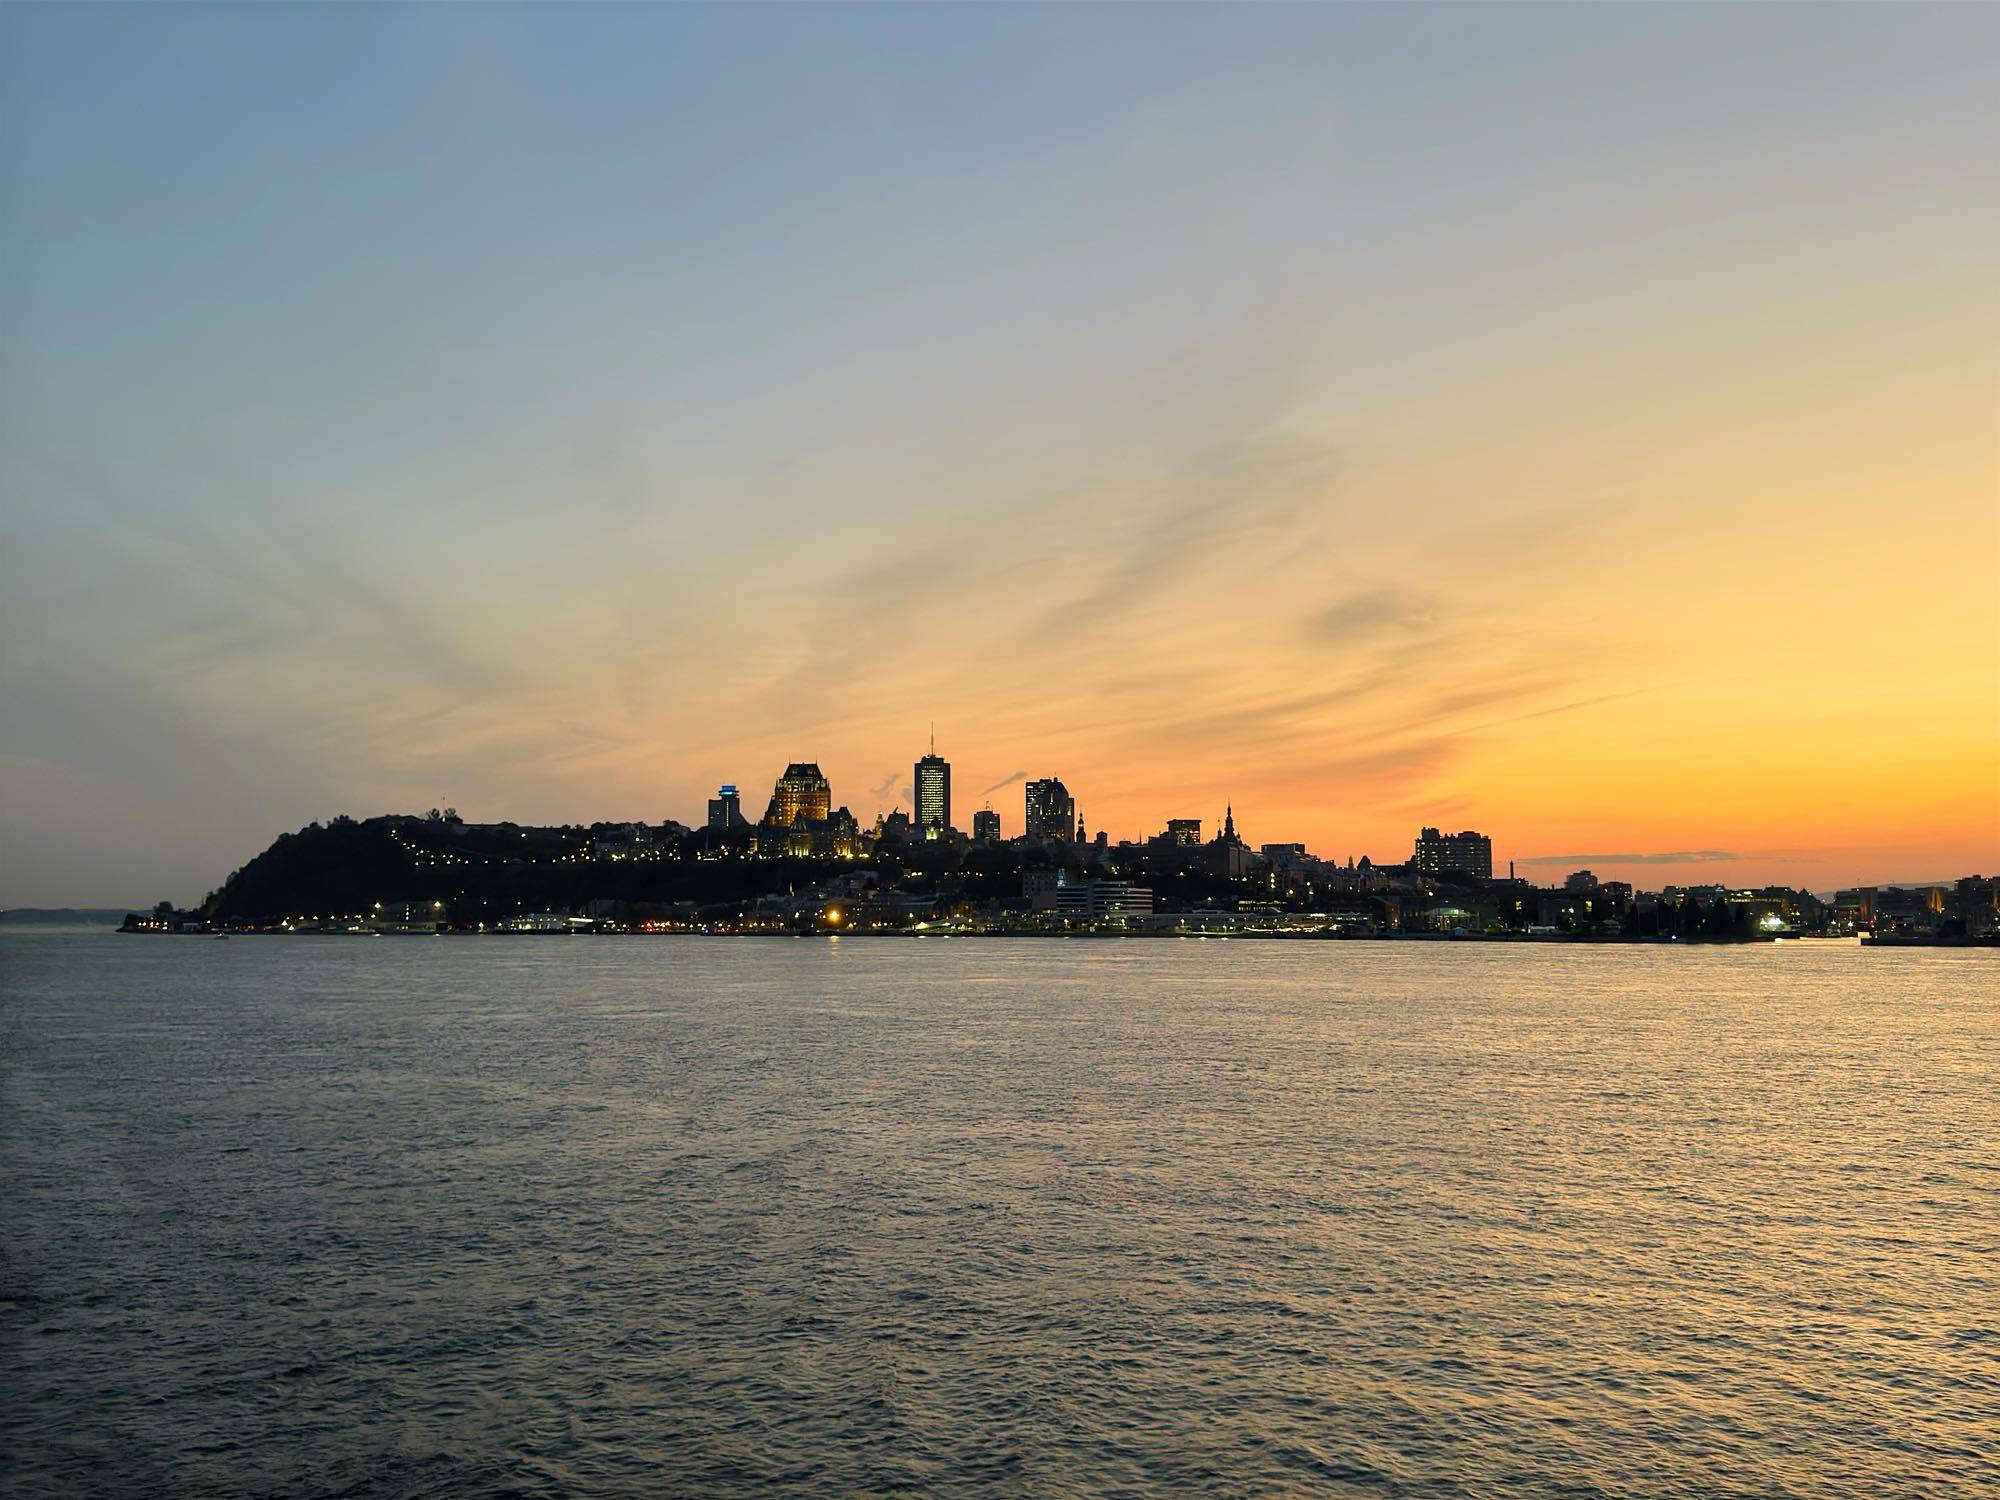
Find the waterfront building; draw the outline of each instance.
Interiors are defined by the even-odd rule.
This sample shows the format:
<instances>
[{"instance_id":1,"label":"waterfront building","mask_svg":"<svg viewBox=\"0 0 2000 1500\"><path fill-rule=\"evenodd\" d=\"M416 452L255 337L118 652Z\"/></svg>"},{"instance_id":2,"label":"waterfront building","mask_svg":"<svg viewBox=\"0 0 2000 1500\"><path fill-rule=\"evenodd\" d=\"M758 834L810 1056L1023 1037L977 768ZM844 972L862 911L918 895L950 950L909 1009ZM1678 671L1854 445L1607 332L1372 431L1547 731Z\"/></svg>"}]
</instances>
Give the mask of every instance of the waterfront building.
<instances>
[{"instance_id":1,"label":"waterfront building","mask_svg":"<svg viewBox=\"0 0 2000 1500\"><path fill-rule=\"evenodd\" d=\"M1076 825L1074 801L1060 778L1027 781L1025 792L1025 833L1030 840L1069 842L1074 841Z\"/></svg>"},{"instance_id":2,"label":"waterfront building","mask_svg":"<svg viewBox=\"0 0 2000 1500\"><path fill-rule=\"evenodd\" d=\"M377 902L367 924L368 930L382 934L410 934L435 935L444 916L443 902L404 901L386 904Z\"/></svg>"},{"instance_id":3,"label":"waterfront building","mask_svg":"<svg viewBox=\"0 0 2000 1500\"><path fill-rule=\"evenodd\" d=\"M816 821L827 819L832 809L829 783L816 763L790 763L777 781L763 821L766 826L777 829L786 829L801 818Z\"/></svg>"},{"instance_id":4,"label":"waterfront building","mask_svg":"<svg viewBox=\"0 0 2000 1500\"><path fill-rule=\"evenodd\" d=\"M1940 886L1914 887L1885 886L1874 891L1872 928L1875 933L1905 936L1934 933L1945 919L1945 889Z\"/></svg>"},{"instance_id":5,"label":"waterfront building","mask_svg":"<svg viewBox=\"0 0 2000 1500\"><path fill-rule=\"evenodd\" d=\"M1851 932L1864 932L1872 930L1874 918L1875 887L1861 887L1839 890L1831 904L1831 911L1836 930Z\"/></svg>"},{"instance_id":6,"label":"waterfront building","mask_svg":"<svg viewBox=\"0 0 2000 1500\"><path fill-rule=\"evenodd\" d=\"M1065 917L1090 921L1121 920L1129 917L1150 915L1153 909L1153 892L1148 888L1123 881L1095 879L1059 884L1054 891L1054 911Z\"/></svg>"},{"instance_id":7,"label":"waterfront building","mask_svg":"<svg viewBox=\"0 0 2000 1500\"><path fill-rule=\"evenodd\" d=\"M975 812L972 822L972 840L974 844L988 846L998 844L1001 840L999 813L989 809L983 809Z\"/></svg>"},{"instance_id":8,"label":"waterfront building","mask_svg":"<svg viewBox=\"0 0 2000 1500\"><path fill-rule=\"evenodd\" d=\"M587 919L577 918L561 913L544 911L516 915L505 918L494 924L494 931L505 933L570 933L592 925Z\"/></svg>"},{"instance_id":9,"label":"waterfront building","mask_svg":"<svg viewBox=\"0 0 2000 1500\"><path fill-rule=\"evenodd\" d=\"M1057 894L1062 884L1060 872L1053 869L1026 869L1021 872L1021 892L1031 910L1050 910L1056 906Z\"/></svg>"},{"instance_id":10,"label":"waterfront building","mask_svg":"<svg viewBox=\"0 0 2000 1500\"><path fill-rule=\"evenodd\" d=\"M915 809L914 823L921 839L934 842L950 830L950 764L936 754L933 736L930 751L915 763L913 786Z\"/></svg>"},{"instance_id":11,"label":"waterfront building","mask_svg":"<svg viewBox=\"0 0 2000 1500\"><path fill-rule=\"evenodd\" d=\"M1490 879L1492 874L1491 840L1489 836L1469 830L1450 835L1441 834L1435 826L1422 829L1416 841L1411 867L1414 873L1425 875L1454 875Z\"/></svg>"}]
</instances>

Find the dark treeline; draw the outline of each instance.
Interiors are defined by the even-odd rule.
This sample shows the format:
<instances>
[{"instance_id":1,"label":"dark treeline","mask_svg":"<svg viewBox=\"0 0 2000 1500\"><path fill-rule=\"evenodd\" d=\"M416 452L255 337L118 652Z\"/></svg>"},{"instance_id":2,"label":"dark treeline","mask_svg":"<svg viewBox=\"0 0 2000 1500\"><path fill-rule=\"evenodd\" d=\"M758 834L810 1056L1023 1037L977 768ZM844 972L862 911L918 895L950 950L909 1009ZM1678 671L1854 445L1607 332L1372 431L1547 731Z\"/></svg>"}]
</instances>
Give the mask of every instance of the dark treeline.
<instances>
[{"instance_id":1,"label":"dark treeline","mask_svg":"<svg viewBox=\"0 0 2000 1500\"><path fill-rule=\"evenodd\" d=\"M281 836L207 897L202 910L208 918L244 919L361 914L380 904L442 902L450 920L467 923L531 911L576 909L592 901L725 903L745 901L823 879L840 865L822 861L703 860L704 836L698 833L646 850L646 858L592 859L588 849L604 827L526 828L507 823L446 836L435 821L383 818L358 821L343 817Z\"/></svg>"}]
</instances>

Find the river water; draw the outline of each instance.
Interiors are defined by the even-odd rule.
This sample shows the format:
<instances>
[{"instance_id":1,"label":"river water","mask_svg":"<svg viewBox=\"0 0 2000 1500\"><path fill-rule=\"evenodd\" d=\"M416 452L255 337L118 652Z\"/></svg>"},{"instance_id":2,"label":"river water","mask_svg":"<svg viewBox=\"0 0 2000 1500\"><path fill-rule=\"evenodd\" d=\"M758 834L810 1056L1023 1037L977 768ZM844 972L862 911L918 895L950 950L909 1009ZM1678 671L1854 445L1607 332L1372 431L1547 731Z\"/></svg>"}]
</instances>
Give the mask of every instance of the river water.
<instances>
[{"instance_id":1,"label":"river water","mask_svg":"<svg viewBox=\"0 0 2000 1500\"><path fill-rule=\"evenodd\" d=\"M0 936L0 1296L0 1490L26 1495L1152 1494L1966 1496L2000 1487L2000 965L1991 954L1800 944L1705 949L1239 941L143 938L92 932Z\"/></svg>"}]
</instances>

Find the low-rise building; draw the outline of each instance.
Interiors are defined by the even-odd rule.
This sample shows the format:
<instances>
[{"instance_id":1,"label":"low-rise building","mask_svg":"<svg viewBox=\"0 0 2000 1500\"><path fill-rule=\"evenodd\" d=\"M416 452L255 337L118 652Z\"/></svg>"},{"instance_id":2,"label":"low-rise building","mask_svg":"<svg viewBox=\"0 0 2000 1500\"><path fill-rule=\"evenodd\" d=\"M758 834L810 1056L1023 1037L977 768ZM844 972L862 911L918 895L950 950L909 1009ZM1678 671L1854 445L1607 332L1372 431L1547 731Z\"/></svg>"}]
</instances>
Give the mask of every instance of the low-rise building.
<instances>
[{"instance_id":1,"label":"low-rise building","mask_svg":"<svg viewBox=\"0 0 2000 1500\"><path fill-rule=\"evenodd\" d=\"M1975 874L1957 880L1955 892L1958 918L1963 921L1966 933L1971 936L1982 936L2000 932L2000 879Z\"/></svg>"},{"instance_id":2,"label":"low-rise building","mask_svg":"<svg viewBox=\"0 0 2000 1500\"><path fill-rule=\"evenodd\" d=\"M1055 892L1054 910L1065 917L1093 921L1112 921L1152 914L1153 894L1150 888L1116 880L1093 879L1059 885Z\"/></svg>"},{"instance_id":3,"label":"low-rise building","mask_svg":"<svg viewBox=\"0 0 2000 1500\"><path fill-rule=\"evenodd\" d=\"M1021 891L1031 910L1042 911L1055 909L1057 892L1060 887L1062 872L1054 869L1024 869L1021 874Z\"/></svg>"}]
</instances>

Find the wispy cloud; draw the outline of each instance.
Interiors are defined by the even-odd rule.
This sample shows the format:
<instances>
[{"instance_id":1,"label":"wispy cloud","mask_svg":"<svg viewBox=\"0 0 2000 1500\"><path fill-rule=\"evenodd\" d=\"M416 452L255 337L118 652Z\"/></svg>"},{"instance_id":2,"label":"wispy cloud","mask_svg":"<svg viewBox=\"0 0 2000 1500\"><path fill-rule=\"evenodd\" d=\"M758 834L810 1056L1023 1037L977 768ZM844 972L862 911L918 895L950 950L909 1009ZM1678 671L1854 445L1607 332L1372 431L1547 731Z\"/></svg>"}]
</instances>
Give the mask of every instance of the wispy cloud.
<instances>
[{"instance_id":1,"label":"wispy cloud","mask_svg":"<svg viewBox=\"0 0 2000 1500\"><path fill-rule=\"evenodd\" d=\"M1418 592L1397 586L1376 586L1349 593L1315 614L1309 624L1310 632L1319 639L1329 641L1348 641L1394 635L1425 634L1437 628L1440 612L1434 600Z\"/></svg>"},{"instance_id":2,"label":"wispy cloud","mask_svg":"<svg viewBox=\"0 0 2000 1500\"><path fill-rule=\"evenodd\" d=\"M1221 555L1246 553L1260 554L1295 528L1304 495L1312 486L1326 487L1331 464L1325 451L1262 430L1223 437L1207 452L1193 456L1160 497L1144 508L1126 534L1131 539L1089 588L1049 618L1043 631L1059 636L1080 622L1107 621L1130 613L1168 589L1217 566Z\"/></svg>"},{"instance_id":3,"label":"wispy cloud","mask_svg":"<svg viewBox=\"0 0 2000 1500\"><path fill-rule=\"evenodd\" d=\"M1516 723L1553 716L1643 695L1648 689L1640 688L1609 693L1572 701L1532 711L1501 722Z\"/></svg>"},{"instance_id":4,"label":"wispy cloud","mask_svg":"<svg viewBox=\"0 0 2000 1500\"><path fill-rule=\"evenodd\" d=\"M1027 772L1017 770L1001 780L973 795L980 797L985 797L1008 786L1026 780Z\"/></svg>"}]
</instances>

